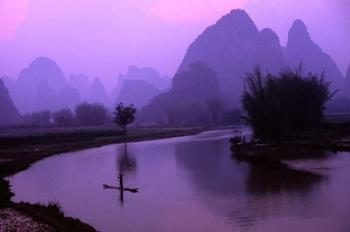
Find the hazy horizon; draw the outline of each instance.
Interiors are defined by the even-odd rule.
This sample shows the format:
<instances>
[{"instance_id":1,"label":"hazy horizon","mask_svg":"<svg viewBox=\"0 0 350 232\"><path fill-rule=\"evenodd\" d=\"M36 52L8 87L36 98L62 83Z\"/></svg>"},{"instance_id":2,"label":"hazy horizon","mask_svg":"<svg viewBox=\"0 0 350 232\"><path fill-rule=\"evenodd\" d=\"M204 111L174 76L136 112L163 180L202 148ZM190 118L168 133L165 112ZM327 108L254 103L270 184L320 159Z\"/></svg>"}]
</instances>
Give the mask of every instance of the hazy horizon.
<instances>
[{"instance_id":1,"label":"hazy horizon","mask_svg":"<svg viewBox=\"0 0 350 232\"><path fill-rule=\"evenodd\" d=\"M36 57L45 56L54 59L68 76L73 73L83 73L91 78L98 77L105 82L115 79L119 73L125 73L129 65L148 66L155 68L163 75L172 76L178 67L188 47L199 34L208 26L214 23L233 9L238 8L246 10L260 30L266 27L272 28L279 36L283 47L286 43L289 28L295 19L302 19L307 25L313 40L332 56L344 74L350 62L350 47L347 43L350 39L350 31L347 27L350 21L350 16L346 15L350 8L350 4L343 0L313 0L306 2L267 0L240 0L234 1L226 0L214 1L192 0L172 1L158 0L130 1L126 2L118 0L86 1L81 0L73 1L66 0L56 1L28 0L0 0L0 75L8 75L14 78L21 69L29 65Z\"/></svg>"}]
</instances>

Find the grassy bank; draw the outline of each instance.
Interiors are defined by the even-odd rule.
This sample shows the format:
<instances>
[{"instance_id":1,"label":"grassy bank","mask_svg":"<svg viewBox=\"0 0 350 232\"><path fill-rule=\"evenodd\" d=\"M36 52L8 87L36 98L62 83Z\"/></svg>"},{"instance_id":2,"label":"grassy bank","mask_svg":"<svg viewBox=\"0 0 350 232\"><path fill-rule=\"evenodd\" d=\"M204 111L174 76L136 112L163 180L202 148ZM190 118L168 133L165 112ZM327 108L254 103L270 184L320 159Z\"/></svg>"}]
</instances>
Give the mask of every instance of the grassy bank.
<instances>
[{"instance_id":1,"label":"grassy bank","mask_svg":"<svg viewBox=\"0 0 350 232\"><path fill-rule=\"evenodd\" d=\"M56 128L6 128L0 132L0 207L10 207L29 215L39 221L54 227L57 231L93 231L93 228L75 219L65 217L57 207L53 207L20 203L13 203L10 199L12 195L9 184L4 178L26 169L33 163L39 160L56 154L117 143L168 138L195 134L203 131L199 128L158 128L154 127L140 128L142 127L130 129L127 135L126 135L112 127L104 127L102 128L66 128L68 129Z\"/></svg>"},{"instance_id":2,"label":"grassy bank","mask_svg":"<svg viewBox=\"0 0 350 232\"><path fill-rule=\"evenodd\" d=\"M309 158L321 158L332 152L350 151L350 123L334 124L327 123L318 129L300 132L277 142L255 142L243 144L236 144L232 143L231 149L233 150L235 155L241 159L248 161L251 161L255 159L265 159L278 161L281 160L304 159Z\"/></svg>"}]
</instances>

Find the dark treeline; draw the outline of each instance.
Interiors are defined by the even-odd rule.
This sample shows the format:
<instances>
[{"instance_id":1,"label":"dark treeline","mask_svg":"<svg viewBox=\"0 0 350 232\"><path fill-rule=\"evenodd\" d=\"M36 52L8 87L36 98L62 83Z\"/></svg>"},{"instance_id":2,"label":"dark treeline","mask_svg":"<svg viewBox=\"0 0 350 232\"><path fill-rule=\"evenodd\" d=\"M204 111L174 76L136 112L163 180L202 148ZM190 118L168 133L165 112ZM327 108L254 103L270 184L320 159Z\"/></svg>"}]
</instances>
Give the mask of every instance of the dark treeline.
<instances>
[{"instance_id":1,"label":"dark treeline","mask_svg":"<svg viewBox=\"0 0 350 232\"><path fill-rule=\"evenodd\" d=\"M282 70L277 76L270 73L262 73L261 68L256 68L253 72L247 75L242 98L242 104L247 114L246 119L252 127L257 137L261 139L274 140L280 140L294 133L301 131L318 127L321 123L323 119L326 104L331 98L333 94L329 90L330 83L324 80L323 75L319 75L310 73L304 77L301 71L289 69Z\"/></svg>"},{"instance_id":2,"label":"dark treeline","mask_svg":"<svg viewBox=\"0 0 350 232\"><path fill-rule=\"evenodd\" d=\"M75 108L74 112L68 108L64 108L60 110L52 112L48 111L41 111L23 115L23 120L25 125L42 126L46 126L53 125L61 127L78 126L98 126L110 124L112 123L111 114L103 104L95 103L87 103L85 102L80 104Z\"/></svg>"}]
</instances>

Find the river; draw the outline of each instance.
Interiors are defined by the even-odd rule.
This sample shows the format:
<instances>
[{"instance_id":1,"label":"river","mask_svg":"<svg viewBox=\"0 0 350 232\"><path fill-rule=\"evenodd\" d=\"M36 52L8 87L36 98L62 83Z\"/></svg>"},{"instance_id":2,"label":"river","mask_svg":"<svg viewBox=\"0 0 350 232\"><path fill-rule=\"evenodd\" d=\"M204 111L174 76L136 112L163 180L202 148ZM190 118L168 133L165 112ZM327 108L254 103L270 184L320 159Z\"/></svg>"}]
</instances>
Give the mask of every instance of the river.
<instances>
[{"instance_id":1,"label":"river","mask_svg":"<svg viewBox=\"0 0 350 232\"><path fill-rule=\"evenodd\" d=\"M143 231L177 231L182 232L191 231L248 231L259 232L282 231L288 232L301 231L345 231L350 231L350 157L348 153L329 154L305 160L285 161L298 170L308 170L316 175L307 175L293 169L272 170L262 167L256 167L244 162L240 162L233 157L230 148L229 139L235 132L231 130L205 132L192 136L150 141L111 145L53 156L36 163L28 169L9 178L15 195L12 200L46 204L52 201L58 201L66 215L78 218L103 232L116 231L130 232ZM122 196L119 190L103 189L103 184L118 186L117 174L123 172L125 187L138 188L138 193L124 192Z\"/></svg>"}]
</instances>

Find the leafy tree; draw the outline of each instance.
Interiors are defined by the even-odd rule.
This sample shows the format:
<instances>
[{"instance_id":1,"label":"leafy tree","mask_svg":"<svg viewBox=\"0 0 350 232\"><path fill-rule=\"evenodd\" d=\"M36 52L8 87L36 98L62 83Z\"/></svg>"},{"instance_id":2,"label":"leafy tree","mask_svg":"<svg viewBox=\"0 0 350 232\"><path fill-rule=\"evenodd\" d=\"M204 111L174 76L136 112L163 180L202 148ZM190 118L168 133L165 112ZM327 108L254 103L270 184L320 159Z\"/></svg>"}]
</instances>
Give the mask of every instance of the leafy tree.
<instances>
[{"instance_id":1,"label":"leafy tree","mask_svg":"<svg viewBox=\"0 0 350 232\"><path fill-rule=\"evenodd\" d=\"M316 127L321 124L323 117L323 113L326 104L333 95L329 90L329 83L325 81L323 75L310 73L304 77L300 71L295 71L290 69L282 70L277 77L269 73L263 74L258 66L253 73L247 74L245 85L245 89L242 98L242 104L247 114L246 118L253 129L257 137L261 139L275 140L290 136L292 134L299 131Z\"/></svg>"},{"instance_id":2,"label":"leafy tree","mask_svg":"<svg viewBox=\"0 0 350 232\"><path fill-rule=\"evenodd\" d=\"M28 114L24 115L23 118L25 124L30 125L35 125L46 126L50 124L51 122L51 112L49 111L37 111L39 112L35 112Z\"/></svg>"},{"instance_id":3,"label":"leafy tree","mask_svg":"<svg viewBox=\"0 0 350 232\"><path fill-rule=\"evenodd\" d=\"M56 125L61 126L72 126L74 122L74 117L73 113L70 109L66 108L68 109L62 109L53 113L53 119Z\"/></svg>"},{"instance_id":4,"label":"leafy tree","mask_svg":"<svg viewBox=\"0 0 350 232\"><path fill-rule=\"evenodd\" d=\"M114 112L114 116L113 121L116 125L120 127L127 133L127 125L132 123L135 119L136 108L132 105L128 106L124 106L123 103L120 103L116 108Z\"/></svg>"},{"instance_id":5,"label":"leafy tree","mask_svg":"<svg viewBox=\"0 0 350 232\"><path fill-rule=\"evenodd\" d=\"M108 117L108 115L107 110L103 104L96 103L92 104L84 102L78 105L75 110L77 124L81 126L96 126L105 125L107 121Z\"/></svg>"}]
</instances>

